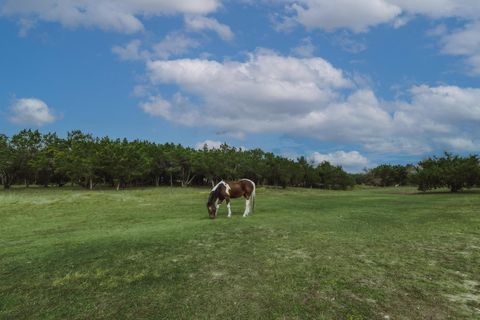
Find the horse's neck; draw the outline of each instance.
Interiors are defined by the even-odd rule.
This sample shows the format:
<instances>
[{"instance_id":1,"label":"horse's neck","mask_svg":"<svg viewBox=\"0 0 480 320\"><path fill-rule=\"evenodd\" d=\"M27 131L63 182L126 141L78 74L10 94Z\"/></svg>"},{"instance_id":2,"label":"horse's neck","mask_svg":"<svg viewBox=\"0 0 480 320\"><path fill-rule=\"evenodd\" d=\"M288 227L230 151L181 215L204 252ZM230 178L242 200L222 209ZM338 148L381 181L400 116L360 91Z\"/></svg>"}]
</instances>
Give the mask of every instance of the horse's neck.
<instances>
[{"instance_id":1,"label":"horse's neck","mask_svg":"<svg viewBox=\"0 0 480 320\"><path fill-rule=\"evenodd\" d=\"M215 203L216 200L217 202L218 196L218 192L212 191L211 192L209 196L208 203L209 205Z\"/></svg>"}]
</instances>

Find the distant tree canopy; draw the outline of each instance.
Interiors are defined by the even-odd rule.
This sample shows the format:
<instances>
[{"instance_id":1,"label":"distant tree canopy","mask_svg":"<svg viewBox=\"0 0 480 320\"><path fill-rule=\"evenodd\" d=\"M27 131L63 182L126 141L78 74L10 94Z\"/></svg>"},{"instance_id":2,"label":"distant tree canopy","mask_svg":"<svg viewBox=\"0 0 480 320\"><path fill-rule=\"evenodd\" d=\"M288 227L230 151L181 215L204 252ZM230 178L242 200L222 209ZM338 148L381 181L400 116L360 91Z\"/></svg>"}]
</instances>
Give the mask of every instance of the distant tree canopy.
<instances>
[{"instance_id":1,"label":"distant tree canopy","mask_svg":"<svg viewBox=\"0 0 480 320\"><path fill-rule=\"evenodd\" d=\"M415 177L415 181L418 186L419 190L425 191L438 188L448 187L453 192L457 192L465 188L469 188L480 185L480 164L478 156L474 155L466 157L461 157L457 155L453 155L449 153L445 153L443 157L437 157L429 158L420 162L417 169L418 171Z\"/></svg>"},{"instance_id":2,"label":"distant tree canopy","mask_svg":"<svg viewBox=\"0 0 480 320\"><path fill-rule=\"evenodd\" d=\"M290 186L344 190L351 188L356 184L362 184L382 187L412 185L417 185L419 190L425 191L433 189L447 187L453 192L480 185L480 162L478 156L474 155L463 157L446 153L441 157L428 158L415 165L395 165L383 164L359 174L348 174L339 166L335 166L326 161L317 165L303 157L292 160L260 149L246 150L231 147L225 144L215 149L204 148L199 150L171 143L160 144L139 140L129 141L125 139L97 138L77 130L69 132L66 138L60 138L54 133L41 134L38 130L23 130L11 137L0 134L0 182L6 189L15 184L35 184L44 186L55 185L62 186L68 183L79 185L91 189L97 186L108 186L118 189L132 186L165 185L187 186L192 185L212 185L222 179L229 180L248 178L260 184L284 187Z\"/></svg>"},{"instance_id":3,"label":"distant tree canopy","mask_svg":"<svg viewBox=\"0 0 480 320\"><path fill-rule=\"evenodd\" d=\"M472 155L463 157L449 153L445 153L443 157L431 157L419 162L417 165L380 165L374 168L367 170L363 173L353 175L355 179L356 184L361 184L385 187L392 186L415 185L422 191L426 191L439 188L449 188L451 192L457 192L465 188L471 188L476 186L480 186L480 162L477 155Z\"/></svg>"},{"instance_id":4,"label":"distant tree canopy","mask_svg":"<svg viewBox=\"0 0 480 320\"><path fill-rule=\"evenodd\" d=\"M334 166L327 162L316 165L301 156L296 161L257 149L249 150L238 149L224 144L216 149L205 148L198 150L171 143L160 144L138 140L130 141L123 139L97 138L79 131L70 131L65 138L60 138L54 133L42 134L37 130L23 130L9 138L5 135L0 135L0 181L6 189L15 184L23 184L27 186L34 184L45 186L54 185L62 186L69 183L92 189L100 185L113 187L117 189L131 186L164 185L211 185L223 179L230 180L249 178L257 183L284 187L291 186L324 188L329 189L346 189L354 186L354 179L339 166Z\"/></svg>"},{"instance_id":5,"label":"distant tree canopy","mask_svg":"<svg viewBox=\"0 0 480 320\"><path fill-rule=\"evenodd\" d=\"M412 183L412 176L415 174L416 170L415 166L410 164L408 165L395 165L383 164L369 170L365 170L366 172L362 174L355 175L356 183L369 185L376 186L386 187L391 186L404 186Z\"/></svg>"}]
</instances>

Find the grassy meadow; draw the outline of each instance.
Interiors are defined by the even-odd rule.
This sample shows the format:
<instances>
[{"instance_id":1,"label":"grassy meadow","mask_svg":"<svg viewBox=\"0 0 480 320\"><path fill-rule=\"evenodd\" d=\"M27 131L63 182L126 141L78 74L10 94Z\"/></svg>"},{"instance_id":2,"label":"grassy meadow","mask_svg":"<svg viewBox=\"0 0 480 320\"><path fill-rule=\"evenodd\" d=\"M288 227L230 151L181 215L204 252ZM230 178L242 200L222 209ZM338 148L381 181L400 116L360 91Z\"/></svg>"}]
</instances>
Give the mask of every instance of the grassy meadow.
<instances>
[{"instance_id":1,"label":"grassy meadow","mask_svg":"<svg viewBox=\"0 0 480 320\"><path fill-rule=\"evenodd\" d=\"M111 190L90 191L65 188L15 188L8 191L0 191L0 319L123 319L130 318L169 319L480 319L480 191L470 191L454 194L440 192L420 194L413 188L359 189L352 191L329 191L302 189L258 189L255 213L243 219L244 200L233 200L233 218L226 218L226 207L222 206L217 220L209 220L205 205L208 188L153 188L115 191Z\"/></svg>"}]
</instances>

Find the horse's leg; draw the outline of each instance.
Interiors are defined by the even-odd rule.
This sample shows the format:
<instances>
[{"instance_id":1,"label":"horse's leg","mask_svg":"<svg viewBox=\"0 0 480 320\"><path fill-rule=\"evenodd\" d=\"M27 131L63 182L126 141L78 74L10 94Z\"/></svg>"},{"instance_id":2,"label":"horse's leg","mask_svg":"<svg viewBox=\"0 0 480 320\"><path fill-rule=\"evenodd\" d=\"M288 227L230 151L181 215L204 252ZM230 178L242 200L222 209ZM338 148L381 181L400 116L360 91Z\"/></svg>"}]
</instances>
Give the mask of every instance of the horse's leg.
<instances>
[{"instance_id":1,"label":"horse's leg","mask_svg":"<svg viewBox=\"0 0 480 320\"><path fill-rule=\"evenodd\" d=\"M250 197L245 196L246 200L245 210L243 216L243 217L247 217L249 215L250 211Z\"/></svg>"},{"instance_id":2,"label":"horse's leg","mask_svg":"<svg viewBox=\"0 0 480 320\"><path fill-rule=\"evenodd\" d=\"M226 200L228 211L228 218L230 218L232 214L230 204L230 198L228 198L230 197L226 198Z\"/></svg>"},{"instance_id":3,"label":"horse's leg","mask_svg":"<svg viewBox=\"0 0 480 320\"><path fill-rule=\"evenodd\" d=\"M215 201L216 209L215 216L217 216L218 211L220 204L219 200L218 199Z\"/></svg>"}]
</instances>

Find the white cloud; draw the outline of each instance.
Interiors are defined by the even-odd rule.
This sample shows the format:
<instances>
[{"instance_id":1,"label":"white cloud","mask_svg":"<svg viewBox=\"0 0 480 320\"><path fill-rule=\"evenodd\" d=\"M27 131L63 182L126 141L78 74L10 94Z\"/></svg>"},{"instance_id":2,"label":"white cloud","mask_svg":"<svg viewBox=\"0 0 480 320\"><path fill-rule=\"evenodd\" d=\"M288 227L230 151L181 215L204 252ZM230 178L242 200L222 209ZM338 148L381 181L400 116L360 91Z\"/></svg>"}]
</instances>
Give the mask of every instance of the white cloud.
<instances>
[{"instance_id":1,"label":"white cloud","mask_svg":"<svg viewBox=\"0 0 480 320\"><path fill-rule=\"evenodd\" d=\"M327 30L332 30L340 28L348 28L355 32L365 32L372 26L392 21L396 17L401 14L401 9L397 6L389 3L383 0L370 0L366 1L350 0L339 0L335 1L327 0L302 0L294 2L291 7L295 12L295 19L300 23L309 29L320 28Z\"/></svg>"},{"instance_id":2,"label":"white cloud","mask_svg":"<svg viewBox=\"0 0 480 320\"><path fill-rule=\"evenodd\" d=\"M332 164L342 166L346 170L350 172L356 172L360 171L366 167L370 164L368 158L362 155L357 151L346 152L344 151L338 151L333 153L323 154L318 152L314 152L310 157L310 158L314 163L319 164L326 161Z\"/></svg>"},{"instance_id":3,"label":"white cloud","mask_svg":"<svg viewBox=\"0 0 480 320\"><path fill-rule=\"evenodd\" d=\"M466 61L470 68L469 72L476 75L480 75L480 21L476 21L468 24L461 29L452 32L441 37L442 46L442 52L446 54L466 57Z\"/></svg>"},{"instance_id":4,"label":"white cloud","mask_svg":"<svg viewBox=\"0 0 480 320\"><path fill-rule=\"evenodd\" d=\"M423 115L437 121L446 121L459 124L471 121L480 122L480 89L476 88L462 88L455 86L445 86L431 87L423 85L424 86L416 86L411 89L413 100L412 105L416 106L416 111L422 110Z\"/></svg>"},{"instance_id":5,"label":"white cloud","mask_svg":"<svg viewBox=\"0 0 480 320\"><path fill-rule=\"evenodd\" d=\"M146 113L153 116L159 116L167 119L170 120L171 109L172 107L170 102L164 99L160 96L153 96L155 97L150 97L149 101L142 104L141 107L145 113Z\"/></svg>"},{"instance_id":6,"label":"white cloud","mask_svg":"<svg viewBox=\"0 0 480 320\"><path fill-rule=\"evenodd\" d=\"M182 14L207 14L216 10L220 5L220 0L183 0L179 1L163 0L40 0L24 0L20 1L16 0L4 0L0 7L0 15L17 16L25 18L31 18L51 22L56 22L66 27L97 27L106 30L113 30L124 33L131 33L142 31L144 27L139 17L181 13Z\"/></svg>"},{"instance_id":7,"label":"white cloud","mask_svg":"<svg viewBox=\"0 0 480 320\"><path fill-rule=\"evenodd\" d=\"M229 99L233 102L238 98L237 106L248 108L251 102L262 105L278 102L275 109L290 108L290 103L303 102L298 106L299 110L306 104L330 100L332 95L336 95L333 89L348 87L351 83L344 76L342 71L336 69L327 62L321 58L301 59L280 56L275 54L259 52L251 55L247 61L243 62L228 61L222 63L217 61L196 59L163 60L148 62L147 67L151 80L155 83L173 83L181 86L190 93L202 95L209 104L214 104L220 100ZM219 112L231 110L232 106L224 105Z\"/></svg>"},{"instance_id":8,"label":"white cloud","mask_svg":"<svg viewBox=\"0 0 480 320\"><path fill-rule=\"evenodd\" d=\"M11 107L11 112L12 114L9 120L14 123L24 125L34 125L41 126L50 123L54 122L56 119L51 110L46 103L38 99L32 98L24 98L15 100Z\"/></svg>"},{"instance_id":9,"label":"white cloud","mask_svg":"<svg viewBox=\"0 0 480 320\"><path fill-rule=\"evenodd\" d=\"M219 149L220 147L223 143L220 141L208 140L204 140L206 141L198 142L195 146L195 148L200 150L204 148L204 146L207 146L207 149Z\"/></svg>"},{"instance_id":10,"label":"white cloud","mask_svg":"<svg viewBox=\"0 0 480 320\"><path fill-rule=\"evenodd\" d=\"M142 106L146 112L174 122L190 126L206 123L223 133L239 135L271 132L312 138L324 141L359 144L366 150L375 152L421 154L436 148L451 148L453 139L460 137L474 141L480 135L480 89L449 86L430 87L425 85L413 87L406 95L406 100L385 102L379 99L371 89L355 87L353 80L348 78L346 74L321 58L298 58L281 56L268 50L261 50L250 55L246 61L218 61L195 59L161 60L147 62L148 75L152 86L175 85L179 92L169 101L155 97ZM473 145L463 144L469 148Z\"/></svg>"},{"instance_id":11,"label":"white cloud","mask_svg":"<svg viewBox=\"0 0 480 320\"><path fill-rule=\"evenodd\" d=\"M393 122L393 137L402 137L404 145L408 144L413 153L419 154L431 151L433 146L449 150L453 148L458 150L463 145L463 150L468 151L472 148L472 144L468 145L465 141L474 139L480 135L480 89L474 88L462 88L454 86L445 86L431 87L424 85L410 88L410 102L397 102Z\"/></svg>"},{"instance_id":12,"label":"white cloud","mask_svg":"<svg viewBox=\"0 0 480 320\"><path fill-rule=\"evenodd\" d=\"M203 16L185 16L185 23L188 30L198 32L204 30L210 30L216 32L223 40L230 41L234 39L234 34L228 26L224 24L218 22L216 19Z\"/></svg>"},{"instance_id":13,"label":"white cloud","mask_svg":"<svg viewBox=\"0 0 480 320\"><path fill-rule=\"evenodd\" d=\"M328 30L343 28L349 29L355 32L363 32L367 31L372 27L385 23L391 23L395 27L399 27L407 23L414 15L423 15L433 19L437 19L451 17L455 17L470 20L474 20L480 18L480 2L476 0L424 0L420 1L416 0L339 0L335 1L325 0L294 0L286 1L292 3L288 8L295 13L290 18L310 29L317 28ZM279 0L276 2L286 2L283 0Z\"/></svg>"}]
</instances>

